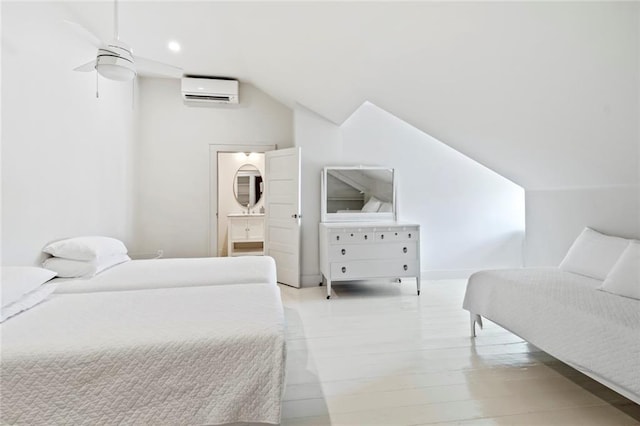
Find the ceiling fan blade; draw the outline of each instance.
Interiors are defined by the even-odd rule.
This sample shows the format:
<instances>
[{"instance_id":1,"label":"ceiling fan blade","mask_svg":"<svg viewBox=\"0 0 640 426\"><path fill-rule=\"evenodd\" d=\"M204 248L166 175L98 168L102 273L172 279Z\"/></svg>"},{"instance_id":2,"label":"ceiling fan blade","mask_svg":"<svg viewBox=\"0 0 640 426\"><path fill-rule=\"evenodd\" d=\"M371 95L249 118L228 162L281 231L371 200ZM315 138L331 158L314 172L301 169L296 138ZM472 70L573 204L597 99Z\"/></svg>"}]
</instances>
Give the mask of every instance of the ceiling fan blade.
<instances>
[{"instance_id":1,"label":"ceiling fan blade","mask_svg":"<svg viewBox=\"0 0 640 426\"><path fill-rule=\"evenodd\" d=\"M74 71L86 72L95 71L96 61L95 59L91 61L75 68L74 67Z\"/></svg>"},{"instance_id":2,"label":"ceiling fan blade","mask_svg":"<svg viewBox=\"0 0 640 426\"><path fill-rule=\"evenodd\" d=\"M97 48L101 47L104 43L92 32L82 25L72 21L64 20L63 22L67 24L69 28L71 28L73 32L77 35L82 39L88 42L93 46Z\"/></svg>"},{"instance_id":3,"label":"ceiling fan blade","mask_svg":"<svg viewBox=\"0 0 640 426\"><path fill-rule=\"evenodd\" d=\"M138 73L144 75L165 77L174 78L181 78L183 74L183 69L178 67L141 57L135 55L134 59Z\"/></svg>"}]
</instances>

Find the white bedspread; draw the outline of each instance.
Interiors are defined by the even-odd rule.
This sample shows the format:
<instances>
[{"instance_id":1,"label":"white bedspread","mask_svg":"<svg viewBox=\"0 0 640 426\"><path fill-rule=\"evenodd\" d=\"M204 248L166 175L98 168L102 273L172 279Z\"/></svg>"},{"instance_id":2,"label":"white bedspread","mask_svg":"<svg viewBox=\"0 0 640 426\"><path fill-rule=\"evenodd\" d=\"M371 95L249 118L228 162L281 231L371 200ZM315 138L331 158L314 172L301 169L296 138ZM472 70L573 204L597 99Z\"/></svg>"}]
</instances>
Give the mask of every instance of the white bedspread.
<instances>
[{"instance_id":1,"label":"white bedspread","mask_svg":"<svg viewBox=\"0 0 640 426\"><path fill-rule=\"evenodd\" d=\"M626 394L640 399L640 301L596 290L601 281L553 268L527 268L516 270L486 271L478 272L470 277L463 305L465 309L490 319L554 356L593 376L618 387Z\"/></svg>"},{"instance_id":2,"label":"white bedspread","mask_svg":"<svg viewBox=\"0 0 640 426\"><path fill-rule=\"evenodd\" d=\"M56 279L57 286L56 293L76 293L180 287L233 284L264 283L276 286L276 271L274 259L267 256L247 256L242 257L181 258L167 259L133 260L113 267L89 279Z\"/></svg>"},{"instance_id":3,"label":"white bedspread","mask_svg":"<svg viewBox=\"0 0 640 426\"><path fill-rule=\"evenodd\" d=\"M139 424L172 425L218 424L232 422L256 422L279 423L283 383L285 349L283 311L278 287L261 284L179 288L137 291L58 295L2 324L1 399L1 424Z\"/></svg>"}]
</instances>

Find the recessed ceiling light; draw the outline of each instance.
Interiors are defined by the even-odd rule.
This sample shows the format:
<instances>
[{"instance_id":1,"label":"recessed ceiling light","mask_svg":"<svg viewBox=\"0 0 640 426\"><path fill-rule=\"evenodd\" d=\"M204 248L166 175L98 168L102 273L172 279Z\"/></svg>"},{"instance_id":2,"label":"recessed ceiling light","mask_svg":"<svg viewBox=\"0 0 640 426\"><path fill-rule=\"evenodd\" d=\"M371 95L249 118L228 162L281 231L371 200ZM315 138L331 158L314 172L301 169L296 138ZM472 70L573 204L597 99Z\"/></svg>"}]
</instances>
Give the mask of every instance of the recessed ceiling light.
<instances>
[{"instance_id":1,"label":"recessed ceiling light","mask_svg":"<svg viewBox=\"0 0 640 426\"><path fill-rule=\"evenodd\" d=\"M180 45L177 41L170 41L168 44L169 51L170 50L174 52L178 52L181 50L181 46Z\"/></svg>"}]
</instances>

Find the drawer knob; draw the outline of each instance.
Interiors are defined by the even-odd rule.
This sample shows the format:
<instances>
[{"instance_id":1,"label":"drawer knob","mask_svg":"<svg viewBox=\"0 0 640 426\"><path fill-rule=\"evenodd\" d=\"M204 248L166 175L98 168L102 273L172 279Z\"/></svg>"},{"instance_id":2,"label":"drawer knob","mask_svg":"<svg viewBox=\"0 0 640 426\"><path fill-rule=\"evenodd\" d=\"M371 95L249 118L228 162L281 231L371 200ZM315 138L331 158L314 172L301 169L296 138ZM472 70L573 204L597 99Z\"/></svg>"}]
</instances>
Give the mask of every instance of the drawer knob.
<instances>
[{"instance_id":1,"label":"drawer knob","mask_svg":"<svg viewBox=\"0 0 640 426\"><path fill-rule=\"evenodd\" d=\"M368 239L368 235L364 235L364 239L367 240Z\"/></svg>"},{"instance_id":2,"label":"drawer knob","mask_svg":"<svg viewBox=\"0 0 640 426\"><path fill-rule=\"evenodd\" d=\"M355 235L352 233L349 235L352 237Z\"/></svg>"},{"instance_id":3,"label":"drawer knob","mask_svg":"<svg viewBox=\"0 0 640 426\"><path fill-rule=\"evenodd\" d=\"M346 249L342 248L344 249L341 249L341 254L344 255L346 254Z\"/></svg>"},{"instance_id":4,"label":"drawer knob","mask_svg":"<svg viewBox=\"0 0 640 426\"><path fill-rule=\"evenodd\" d=\"M411 238L412 236L412 235L410 232L408 235L408 238Z\"/></svg>"},{"instance_id":5,"label":"drawer knob","mask_svg":"<svg viewBox=\"0 0 640 426\"><path fill-rule=\"evenodd\" d=\"M403 247L403 253L407 253L408 249L407 251L407 247Z\"/></svg>"},{"instance_id":6,"label":"drawer knob","mask_svg":"<svg viewBox=\"0 0 640 426\"><path fill-rule=\"evenodd\" d=\"M341 269L342 273L345 273L346 271L346 267L343 266Z\"/></svg>"},{"instance_id":7,"label":"drawer knob","mask_svg":"<svg viewBox=\"0 0 640 426\"><path fill-rule=\"evenodd\" d=\"M408 269L408 265L404 264L406 265L403 265L404 272L405 271L409 270Z\"/></svg>"},{"instance_id":8,"label":"drawer knob","mask_svg":"<svg viewBox=\"0 0 640 426\"><path fill-rule=\"evenodd\" d=\"M384 239L384 234L381 234L380 238L383 239Z\"/></svg>"},{"instance_id":9,"label":"drawer knob","mask_svg":"<svg viewBox=\"0 0 640 426\"><path fill-rule=\"evenodd\" d=\"M395 232L395 236L399 235L397 234L399 233Z\"/></svg>"},{"instance_id":10,"label":"drawer knob","mask_svg":"<svg viewBox=\"0 0 640 426\"><path fill-rule=\"evenodd\" d=\"M336 240L340 240L340 236L338 234L336 237Z\"/></svg>"}]
</instances>

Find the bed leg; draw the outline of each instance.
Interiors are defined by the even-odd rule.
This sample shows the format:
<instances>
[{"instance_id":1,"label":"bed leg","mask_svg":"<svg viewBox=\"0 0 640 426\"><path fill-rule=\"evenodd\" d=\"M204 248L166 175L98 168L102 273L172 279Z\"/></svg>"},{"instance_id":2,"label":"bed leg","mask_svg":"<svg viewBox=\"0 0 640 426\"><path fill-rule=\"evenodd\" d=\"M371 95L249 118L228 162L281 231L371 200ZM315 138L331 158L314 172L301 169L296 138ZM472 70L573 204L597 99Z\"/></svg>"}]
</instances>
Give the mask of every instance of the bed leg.
<instances>
[{"instance_id":1,"label":"bed leg","mask_svg":"<svg viewBox=\"0 0 640 426\"><path fill-rule=\"evenodd\" d=\"M470 312L470 326L471 336L475 338L476 336L475 324L477 323L481 330L483 328L483 324L481 316L472 312Z\"/></svg>"}]
</instances>

